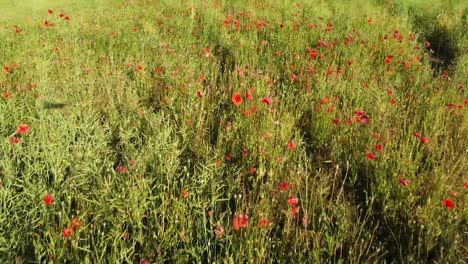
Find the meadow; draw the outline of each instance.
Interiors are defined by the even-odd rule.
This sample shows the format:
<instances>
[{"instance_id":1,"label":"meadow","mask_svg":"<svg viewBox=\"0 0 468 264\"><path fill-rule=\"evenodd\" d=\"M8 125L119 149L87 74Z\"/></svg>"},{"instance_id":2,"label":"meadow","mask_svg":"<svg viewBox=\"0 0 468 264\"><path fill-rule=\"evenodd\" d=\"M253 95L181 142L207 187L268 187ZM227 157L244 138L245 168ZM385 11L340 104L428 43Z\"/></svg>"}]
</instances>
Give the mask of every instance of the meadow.
<instances>
[{"instance_id":1,"label":"meadow","mask_svg":"<svg viewBox=\"0 0 468 264\"><path fill-rule=\"evenodd\" d=\"M468 168L468 82L468 5L462 1L384 0L353 1L335 0L266 0L262 1L196 0L165 1L147 0L104 1L0 0L0 213L0 263L448 263L468 263L468 215L467 206Z\"/></svg>"}]
</instances>

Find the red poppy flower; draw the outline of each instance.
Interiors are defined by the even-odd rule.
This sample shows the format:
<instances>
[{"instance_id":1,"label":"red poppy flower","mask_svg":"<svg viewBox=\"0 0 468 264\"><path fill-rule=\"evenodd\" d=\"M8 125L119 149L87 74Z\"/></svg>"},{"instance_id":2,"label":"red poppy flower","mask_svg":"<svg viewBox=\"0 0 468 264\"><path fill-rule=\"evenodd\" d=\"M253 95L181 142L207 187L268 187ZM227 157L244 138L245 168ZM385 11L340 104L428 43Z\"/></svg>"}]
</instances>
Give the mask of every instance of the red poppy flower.
<instances>
[{"instance_id":1,"label":"red poppy flower","mask_svg":"<svg viewBox=\"0 0 468 264\"><path fill-rule=\"evenodd\" d=\"M338 124L340 123L340 119L336 118L337 119L333 119L333 124L337 125Z\"/></svg>"},{"instance_id":2,"label":"red poppy flower","mask_svg":"<svg viewBox=\"0 0 468 264\"><path fill-rule=\"evenodd\" d=\"M402 184L404 186L408 186L409 184L409 180L403 178L399 178L398 180L400 184Z\"/></svg>"},{"instance_id":3,"label":"red poppy flower","mask_svg":"<svg viewBox=\"0 0 468 264\"><path fill-rule=\"evenodd\" d=\"M259 227L261 228L269 225L269 222L266 218L262 218L259 223Z\"/></svg>"},{"instance_id":4,"label":"red poppy flower","mask_svg":"<svg viewBox=\"0 0 468 264\"><path fill-rule=\"evenodd\" d=\"M65 16L64 20L65 19L66 20L70 20L70 17L69 16Z\"/></svg>"},{"instance_id":5,"label":"red poppy flower","mask_svg":"<svg viewBox=\"0 0 468 264\"><path fill-rule=\"evenodd\" d=\"M216 226L214 231L215 233L218 237L218 238L222 238L225 232L223 227L221 226Z\"/></svg>"},{"instance_id":6,"label":"red poppy flower","mask_svg":"<svg viewBox=\"0 0 468 264\"><path fill-rule=\"evenodd\" d=\"M72 227L75 231L76 230L81 226L82 222L83 221L79 221L77 218L73 218L72 221Z\"/></svg>"},{"instance_id":7,"label":"red poppy flower","mask_svg":"<svg viewBox=\"0 0 468 264\"><path fill-rule=\"evenodd\" d=\"M13 97L13 93L9 92L5 92L4 94L3 92L3 97L7 99L12 98Z\"/></svg>"},{"instance_id":8,"label":"red poppy flower","mask_svg":"<svg viewBox=\"0 0 468 264\"><path fill-rule=\"evenodd\" d=\"M448 72L444 72L440 75L442 75L442 77L447 78L449 76Z\"/></svg>"},{"instance_id":9,"label":"red poppy flower","mask_svg":"<svg viewBox=\"0 0 468 264\"><path fill-rule=\"evenodd\" d=\"M70 228L64 228L62 232L64 238L68 238L69 237L73 234L73 230Z\"/></svg>"},{"instance_id":10,"label":"red poppy flower","mask_svg":"<svg viewBox=\"0 0 468 264\"><path fill-rule=\"evenodd\" d=\"M297 206L293 208L292 213L294 218L296 218L298 215L300 211L300 206Z\"/></svg>"},{"instance_id":11,"label":"red poppy flower","mask_svg":"<svg viewBox=\"0 0 468 264\"><path fill-rule=\"evenodd\" d=\"M376 150L381 151L383 148L381 144L377 144L376 146Z\"/></svg>"},{"instance_id":12,"label":"red poppy flower","mask_svg":"<svg viewBox=\"0 0 468 264\"><path fill-rule=\"evenodd\" d=\"M53 196L49 193L45 196L44 201L45 205L48 206L54 201L54 196Z\"/></svg>"},{"instance_id":13,"label":"red poppy flower","mask_svg":"<svg viewBox=\"0 0 468 264\"><path fill-rule=\"evenodd\" d=\"M198 90L197 92L197 96L200 98L204 97L203 96L203 94L201 90Z\"/></svg>"},{"instance_id":14,"label":"red poppy flower","mask_svg":"<svg viewBox=\"0 0 468 264\"><path fill-rule=\"evenodd\" d=\"M454 201L449 198L448 198L444 200L443 201L443 205L444 205L450 210L454 209L455 205Z\"/></svg>"},{"instance_id":15,"label":"red poppy flower","mask_svg":"<svg viewBox=\"0 0 468 264\"><path fill-rule=\"evenodd\" d=\"M368 116L367 115L363 115L360 120L360 122L366 125L368 125L370 120Z\"/></svg>"},{"instance_id":16,"label":"red poppy flower","mask_svg":"<svg viewBox=\"0 0 468 264\"><path fill-rule=\"evenodd\" d=\"M296 148L296 143L292 140L288 142L287 147L288 149L292 149Z\"/></svg>"},{"instance_id":17,"label":"red poppy flower","mask_svg":"<svg viewBox=\"0 0 468 264\"><path fill-rule=\"evenodd\" d=\"M267 97L264 97L262 100L262 102L268 105L272 104L271 103L271 99Z\"/></svg>"},{"instance_id":18,"label":"red poppy flower","mask_svg":"<svg viewBox=\"0 0 468 264\"><path fill-rule=\"evenodd\" d=\"M422 135L418 132L417 131L413 132L413 136L418 138Z\"/></svg>"},{"instance_id":19,"label":"red poppy flower","mask_svg":"<svg viewBox=\"0 0 468 264\"><path fill-rule=\"evenodd\" d=\"M246 91L246 95L245 95L247 99L252 100L254 98L251 92L250 91Z\"/></svg>"},{"instance_id":20,"label":"red poppy flower","mask_svg":"<svg viewBox=\"0 0 468 264\"><path fill-rule=\"evenodd\" d=\"M299 203L299 199L296 197L288 197L288 198L287 200L290 205L294 206L298 204Z\"/></svg>"},{"instance_id":21,"label":"red poppy flower","mask_svg":"<svg viewBox=\"0 0 468 264\"><path fill-rule=\"evenodd\" d=\"M393 56L392 55L388 55L385 60L386 65L387 64L390 64L392 62Z\"/></svg>"},{"instance_id":22,"label":"red poppy flower","mask_svg":"<svg viewBox=\"0 0 468 264\"><path fill-rule=\"evenodd\" d=\"M316 58L315 57L318 55L318 51L314 49L312 49L309 53L310 60L311 58L312 60Z\"/></svg>"},{"instance_id":23,"label":"red poppy flower","mask_svg":"<svg viewBox=\"0 0 468 264\"><path fill-rule=\"evenodd\" d=\"M240 228L247 228L248 226L248 218L247 214L240 214L236 216L233 222L233 226L236 231L240 230Z\"/></svg>"},{"instance_id":24,"label":"red poppy flower","mask_svg":"<svg viewBox=\"0 0 468 264\"><path fill-rule=\"evenodd\" d=\"M376 157L374 154L369 152L368 154L367 152L367 158L371 160L374 160Z\"/></svg>"},{"instance_id":25,"label":"red poppy flower","mask_svg":"<svg viewBox=\"0 0 468 264\"><path fill-rule=\"evenodd\" d=\"M20 141L19 138L15 137L11 137L9 140L9 141L12 145L16 145L19 144Z\"/></svg>"},{"instance_id":26,"label":"red poppy flower","mask_svg":"<svg viewBox=\"0 0 468 264\"><path fill-rule=\"evenodd\" d=\"M239 106L242 102L243 101L242 97L240 93L234 93L231 98L232 102L237 106Z\"/></svg>"},{"instance_id":27,"label":"red poppy flower","mask_svg":"<svg viewBox=\"0 0 468 264\"><path fill-rule=\"evenodd\" d=\"M420 142L423 144L428 144L429 142L429 138L425 137L421 137Z\"/></svg>"},{"instance_id":28,"label":"red poppy flower","mask_svg":"<svg viewBox=\"0 0 468 264\"><path fill-rule=\"evenodd\" d=\"M17 129L17 132L20 134L25 134L29 132L30 128L28 124L20 124Z\"/></svg>"},{"instance_id":29,"label":"red poppy flower","mask_svg":"<svg viewBox=\"0 0 468 264\"><path fill-rule=\"evenodd\" d=\"M49 9L48 8L48 13L51 14L53 14L53 10Z\"/></svg>"},{"instance_id":30,"label":"red poppy flower","mask_svg":"<svg viewBox=\"0 0 468 264\"><path fill-rule=\"evenodd\" d=\"M10 67L8 66L4 66L4 68L3 68L6 73L8 73L10 69Z\"/></svg>"},{"instance_id":31,"label":"red poppy flower","mask_svg":"<svg viewBox=\"0 0 468 264\"><path fill-rule=\"evenodd\" d=\"M123 166L119 166L117 169L118 172L123 173L127 172L127 169Z\"/></svg>"},{"instance_id":32,"label":"red poppy flower","mask_svg":"<svg viewBox=\"0 0 468 264\"><path fill-rule=\"evenodd\" d=\"M280 186L280 190L283 191L285 191L289 189L290 188L290 184L287 182L283 182Z\"/></svg>"}]
</instances>

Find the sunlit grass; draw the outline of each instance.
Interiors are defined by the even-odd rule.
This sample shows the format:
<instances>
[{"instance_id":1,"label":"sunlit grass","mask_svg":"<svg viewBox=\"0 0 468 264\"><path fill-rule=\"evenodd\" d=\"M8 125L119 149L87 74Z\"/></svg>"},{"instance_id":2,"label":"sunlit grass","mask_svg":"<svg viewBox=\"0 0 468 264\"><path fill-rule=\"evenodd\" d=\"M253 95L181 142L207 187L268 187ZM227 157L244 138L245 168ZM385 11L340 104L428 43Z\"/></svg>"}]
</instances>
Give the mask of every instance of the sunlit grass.
<instances>
[{"instance_id":1,"label":"sunlit grass","mask_svg":"<svg viewBox=\"0 0 468 264\"><path fill-rule=\"evenodd\" d=\"M341 0L302 4L295 1L270 1L262 3L227 1L178 1L172 4L138 1L1 1L0 54L0 261L7 262L110 263L181 262L409 263L456 262L466 258L467 227L466 198L467 144L468 139L466 81L466 6L457 2L430 5L417 1L363 1L358 5L344 5Z\"/></svg>"}]
</instances>

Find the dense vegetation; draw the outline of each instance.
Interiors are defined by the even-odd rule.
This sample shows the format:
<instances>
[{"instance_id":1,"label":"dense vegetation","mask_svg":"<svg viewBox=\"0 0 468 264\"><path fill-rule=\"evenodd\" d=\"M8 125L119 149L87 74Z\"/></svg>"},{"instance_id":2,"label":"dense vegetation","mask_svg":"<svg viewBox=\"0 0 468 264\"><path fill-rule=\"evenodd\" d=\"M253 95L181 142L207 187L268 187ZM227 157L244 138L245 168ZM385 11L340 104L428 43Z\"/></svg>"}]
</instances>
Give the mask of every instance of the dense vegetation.
<instances>
[{"instance_id":1,"label":"dense vegetation","mask_svg":"<svg viewBox=\"0 0 468 264\"><path fill-rule=\"evenodd\" d=\"M156 1L61 1L61 7L55 1L19 1L1 3L0 52L0 256L1 263L161 263L184 262L273 263L465 263L468 255L467 192L468 151L467 88L468 64L467 5L460 1L304 1L178 1L166 5Z\"/></svg>"}]
</instances>

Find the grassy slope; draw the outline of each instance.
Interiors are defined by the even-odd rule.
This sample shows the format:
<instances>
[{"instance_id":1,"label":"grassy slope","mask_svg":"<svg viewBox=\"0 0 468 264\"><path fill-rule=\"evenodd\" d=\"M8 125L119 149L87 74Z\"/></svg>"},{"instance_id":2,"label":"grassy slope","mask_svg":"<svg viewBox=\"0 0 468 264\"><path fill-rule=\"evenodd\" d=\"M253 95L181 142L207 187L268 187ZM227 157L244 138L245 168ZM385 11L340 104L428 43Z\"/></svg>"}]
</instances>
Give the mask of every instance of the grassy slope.
<instances>
[{"instance_id":1,"label":"grassy slope","mask_svg":"<svg viewBox=\"0 0 468 264\"><path fill-rule=\"evenodd\" d=\"M395 1L390 5L383 1L361 1L359 5L345 5L340 1L320 1L298 5L293 1L254 5L228 1L211 2L187 1L170 6L148 1L109 3L89 1L84 4L47 1L19 2L15 5L0 3L4 15L0 36L0 66L11 67L0 76L1 93L12 92L13 98L0 98L0 133L4 143L0 145L0 260L11 261L19 256L26 262L43 262L53 255L59 262L138 261L144 257L153 261L240 261L269 262L273 260L303 262L406 262L457 261L466 257L466 144L468 136L466 110L466 74L466 6L456 2L431 6L415 1ZM443 32L447 46L431 47L440 60L441 49L454 48L454 66L443 65L431 70L432 57L424 45L429 36L437 40L438 32ZM242 213L248 214L249 227L234 231L233 220ZM75 216L83 224L66 240L61 231L71 225ZM235 107L230 98L236 91L244 96L242 104ZM368 126L358 121L357 110L363 110L370 119ZM14 132L21 122L32 128L25 136ZM298 197L298 215L287 201L287 197ZM49 192L56 198L51 206L44 205L43 198ZM430 140L426 145L412 135L415 130ZM456 204L450 211L441 202L450 197ZM263 217L270 223L263 228L257 227ZM8 142L12 136L20 138L17 146ZM225 234L218 238L215 228L223 227ZM70 21L57 18L60 12L70 16ZM410 181L407 187L398 182L399 177ZM390 65L383 62L388 55L394 56ZM319 53L313 60L309 54L313 48ZM281 183L289 183L289 190L280 190ZM396 30L404 37L401 42L394 36ZM261 101L263 97L271 98L271 106ZM367 152L376 155L376 160L367 159ZM46 18L56 26L43 26ZM22 31L16 34L13 25L18 25ZM251 90L254 100L244 97ZM287 148L289 142L295 142L296 148ZM409 41L410 32L415 34L415 41ZM449 78L442 77L440 72L448 72ZM319 40L327 44L318 48ZM118 172L121 165L127 172Z\"/></svg>"}]
</instances>

